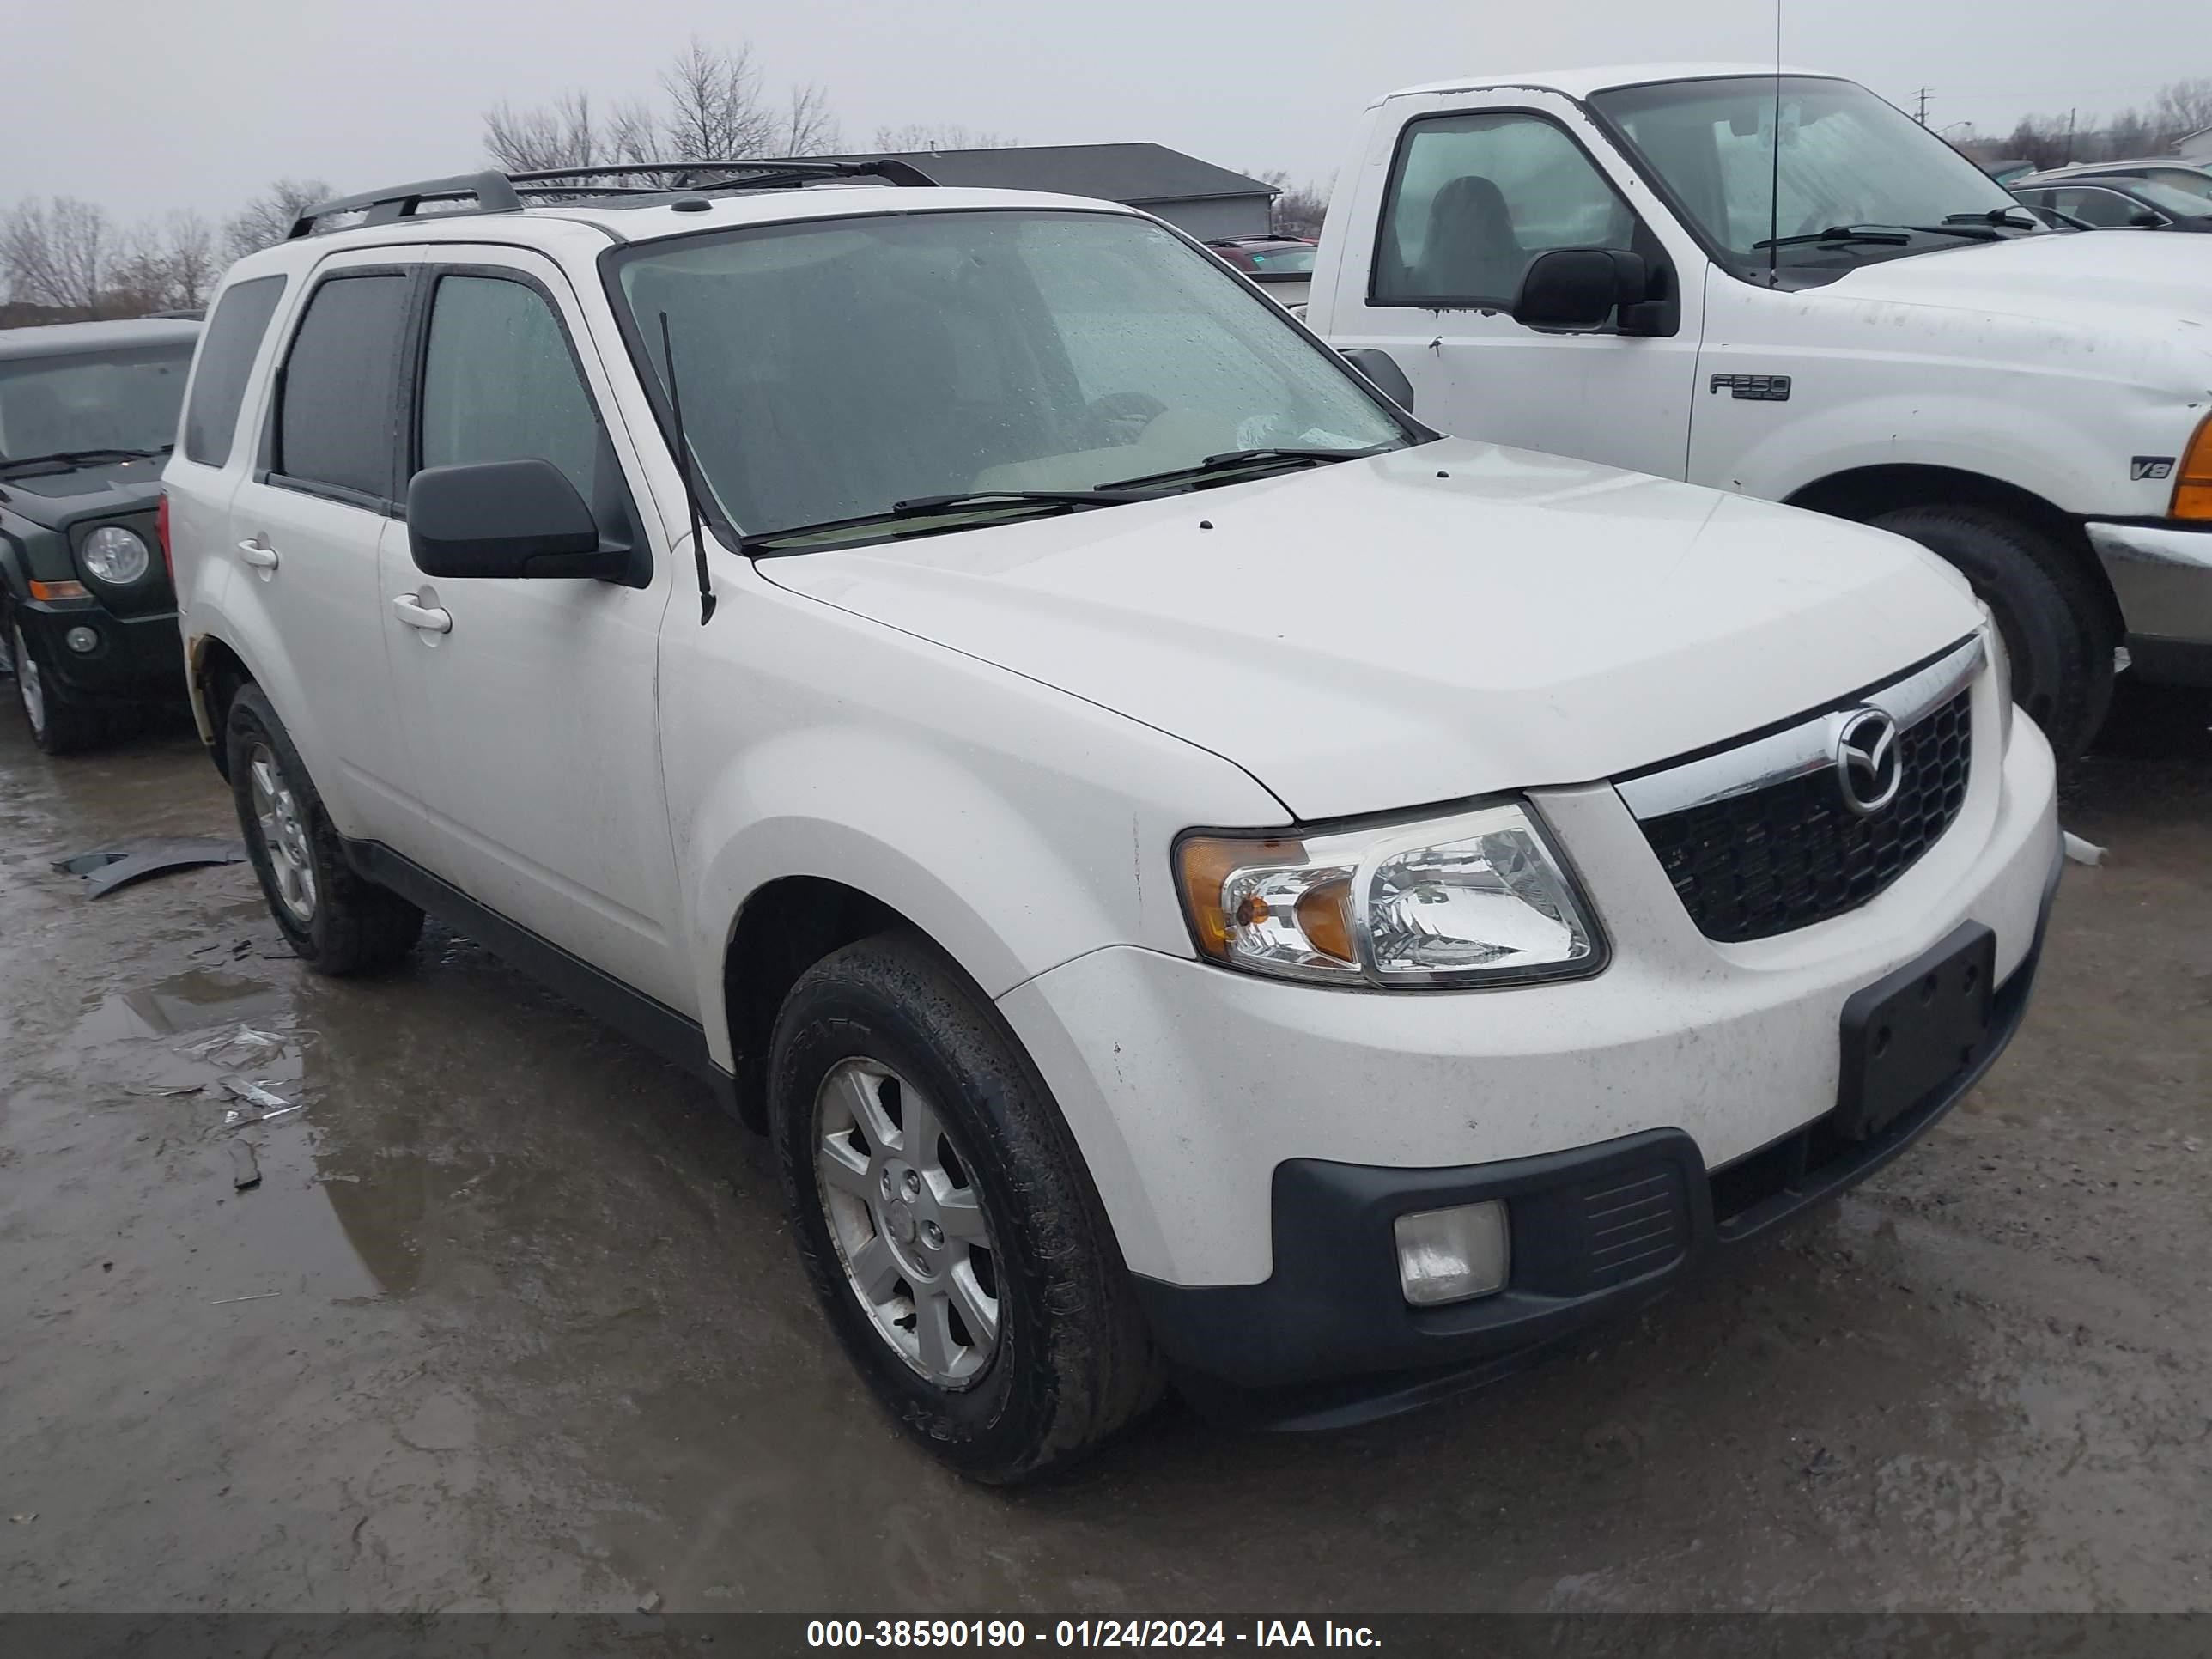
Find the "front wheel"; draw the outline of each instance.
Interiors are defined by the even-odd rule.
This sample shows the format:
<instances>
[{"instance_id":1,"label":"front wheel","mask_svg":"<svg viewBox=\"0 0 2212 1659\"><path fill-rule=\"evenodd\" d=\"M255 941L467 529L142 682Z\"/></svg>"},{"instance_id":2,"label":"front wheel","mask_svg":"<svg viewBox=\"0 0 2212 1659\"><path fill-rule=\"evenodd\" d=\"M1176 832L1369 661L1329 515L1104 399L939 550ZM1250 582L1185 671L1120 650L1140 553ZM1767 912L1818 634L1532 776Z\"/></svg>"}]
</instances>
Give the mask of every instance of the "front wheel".
<instances>
[{"instance_id":1,"label":"front wheel","mask_svg":"<svg viewBox=\"0 0 2212 1659\"><path fill-rule=\"evenodd\" d=\"M1972 506L1931 505L1902 509L1875 517L1871 523L1915 540L1960 570L1993 614L2010 658L2014 702L2041 726L2059 757L2070 760L2086 751L2103 724L2112 698L2115 641L2102 604L2043 532L1998 512Z\"/></svg>"},{"instance_id":2,"label":"front wheel","mask_svg":"<svg viewBox=\"0 0 2212 1659\"><path fill-rule=\"evenodd\" d=\"M46 671L11 611L0 612L0 620L4 620L9 653L13 665L18 702L34 744L44 753L59 756L90 747L106 736L106 725L100 711L84 703Z\"/></svg>"},{"instance_id":3,"label":"front wheel","mask_svg":"<svg viewBox=\"0 0 2212 1659\"><path fill-rule=\"evenodd\" d=\"M994 1484L1027 1480L1093 1447L1158 1397L1162 1372L1101 1204L1044 1085L981 994L936 951L911 933L888 933L840 950L804 974L779 1014L770 1060L770 1120L787 1202L810 1277L835 1331L873 1391L912 1437L963 1474Z\"/></svg>"},{"instance_id":4,"label":"front wheel","mask_svg":"<svg viewBox=\"0 0 2212 1659\"><path fill-rule=\"evenodd\" d=\"M258 686L248 684L236 692L224 723L228 766L241 832L274 919L295 952L318 972L337 976L368 972L391 965L408 953L421 933L425 917L417 907L358 875L345 860L338 836L289 733Z\"/></svg>"}]
</instances>

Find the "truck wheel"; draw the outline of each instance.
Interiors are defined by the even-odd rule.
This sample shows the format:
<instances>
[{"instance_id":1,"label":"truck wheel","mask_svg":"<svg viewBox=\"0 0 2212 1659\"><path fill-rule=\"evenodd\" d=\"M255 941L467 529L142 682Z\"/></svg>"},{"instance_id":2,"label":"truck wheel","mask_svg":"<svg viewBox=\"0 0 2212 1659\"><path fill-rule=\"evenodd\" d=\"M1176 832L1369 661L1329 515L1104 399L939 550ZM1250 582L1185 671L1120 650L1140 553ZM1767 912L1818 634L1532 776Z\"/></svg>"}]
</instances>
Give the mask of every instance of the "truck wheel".
<instances>
[{"instance_id":1,"label":"truck wheel","mask_svg":"<svg viewBox=\"0 0 2212 1659\"><path fill-rule=\"evenodd\" d=\"M1962 573L1994 615L2010 658L2014 702L2036 721L2061 759L2085 753L2104 721L2112 697L2115 641L2101 604L2044 533L2001 513L1978 507L1942 505L1911 507L1878 516L1869 522L1919 542Z\"/></svg>"},{"instance_id":2,"label":"truck wheel","mask_svg":"<svg viewBox=\"0 0 2212 1659\"><path fill-rule=\"evenodd\" d=\"M1043 1083L977 990L921 939L895 932L843 948L805 971L780 1010L769 1059L769 1114L782 1181L809 1276L839 1340L874 1392L908 1434L962 1474L993 1484L1027 1480L1093 1447L1158 1397L1163 1373L1100 1202Z\"/></svg>"},{"instance_id":3,"label":"truck wheel","mask_svg":"<svg viewBox=\"0 0 2212 1659\"><path fill-rule=\"evenodd\" d=\"M9 652L14 665L18 702L35 745L46 754L58 756L86 749L104 738L106 728L101 712L78 699L43 666L12 612L5 616Z\"/></svg>"},{"instance_id":4,"label":"truck wheel","mask_svg":"<svg viewBox=\"0 0 2212 1659\"><path fill-rule=\"evenodd\" d=\"M343 976L387 967L404 956L422 933L424 918L419 908L358 875L344 860L339 841L295 745L259 687L250 684L240 688L228 710L225 735L229 775L242 835L273 916L295 951L319 973Z\"/></svg>"}]
</instances>

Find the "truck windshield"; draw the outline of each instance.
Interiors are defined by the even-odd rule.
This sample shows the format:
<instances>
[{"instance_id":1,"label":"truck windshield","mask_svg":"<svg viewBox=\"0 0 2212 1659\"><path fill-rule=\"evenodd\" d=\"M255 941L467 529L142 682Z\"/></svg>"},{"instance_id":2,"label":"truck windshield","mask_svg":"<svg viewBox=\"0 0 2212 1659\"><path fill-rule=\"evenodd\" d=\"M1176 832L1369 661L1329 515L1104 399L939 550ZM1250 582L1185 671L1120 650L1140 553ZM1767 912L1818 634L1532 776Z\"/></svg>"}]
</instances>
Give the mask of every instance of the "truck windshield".
<instances>
[{"instance_id":1,"label":"truck windshield","mask_svg":"<svg viewBox=\"0 0 2212 1659\"><path fill-rule=\"evenodd\" d=\"M1600 91L1590 101L1625 138L1644 166L1658 176L1723 263L1746 276L1768 270L1770 238L1806 237L1832 227L1878 227L1907 234L1890 240L1806 241L1771 251L1784 280L1813 281L1835 276L1858 264L1963 245L1962 228L1986 224L1982 238L2042 233L2011 195L1949 145L1866 89L1845 80L1779 76L1744 76L1656 83Z\"/></svg>"},{"instance_id":2,"label":"truck windshield","mask_svg":"<svg viewBox=\"0 0 2212 1659\"><path fill-rule=\"evenodd\" d=\"M189 342L179 348L95 355L40 356L0 361L0 465L50 456L112 451L153 453L173 441L191 356Z\"/></svg>"},{"instance_id":3,"label":"truck windshield","mask_svg":"<svg viewBox=\"0 0 2212 1659\"><path fill-rule=\"evenodd\" d=\"M612 256L643 369L665 379L660 318L666 314L687 436L704 494L748 537L873 515L931 497L1017 492L1085 492L1119 481L1194 470L1201 486L1226 476L1206 460L1243 450L1358 452L1413 442L1416 434L1341 363L1212 257L1146 220L1108 213L945 210L751 227L642 244Z\"/></svg>"}]
</instances>

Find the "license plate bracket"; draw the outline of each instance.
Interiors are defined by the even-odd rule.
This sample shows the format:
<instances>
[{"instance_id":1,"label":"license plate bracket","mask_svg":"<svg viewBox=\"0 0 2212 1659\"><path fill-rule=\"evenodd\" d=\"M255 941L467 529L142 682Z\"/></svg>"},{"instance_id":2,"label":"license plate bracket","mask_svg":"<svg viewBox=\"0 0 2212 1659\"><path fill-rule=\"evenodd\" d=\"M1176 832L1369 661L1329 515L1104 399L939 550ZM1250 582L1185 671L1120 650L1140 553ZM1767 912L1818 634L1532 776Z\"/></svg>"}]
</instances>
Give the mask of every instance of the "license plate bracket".
<instances>
[{"instance_id":1,"label":"license plate bracket","mask_svg":"<svg viewBox=\"0 0 2212 1659\"><path fill-rule=\"evenodd\" d=\"M1856 992L1845 1003L1841 1019L1841 1066L1835 1128L1846 1139L1863 1140L1876 1135L1985 1054L1991 1019L1996 939L1992 929L1967 921L1920 957Z\"/></svg>"}]
</instances>

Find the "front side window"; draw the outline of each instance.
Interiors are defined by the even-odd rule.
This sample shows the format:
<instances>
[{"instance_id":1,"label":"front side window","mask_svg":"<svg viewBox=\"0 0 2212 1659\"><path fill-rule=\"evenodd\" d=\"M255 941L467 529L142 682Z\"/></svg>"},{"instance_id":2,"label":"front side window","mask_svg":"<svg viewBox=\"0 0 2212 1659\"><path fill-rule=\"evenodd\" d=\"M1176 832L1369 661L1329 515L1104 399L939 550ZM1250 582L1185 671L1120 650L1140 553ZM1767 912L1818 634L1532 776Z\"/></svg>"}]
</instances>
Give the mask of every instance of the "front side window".
<instances>
[{"instance_id":1,"label":"front side window","mask_svg":"<svg viewBox=\"0 0 2212 1659\"><path fill-rule=\"evenodd\" d=\"M1517 294L1522 276L1536 254L1561 248L1626 248L1636 229L1628 208L1585 152L1559 125L1528 112L1502 112L1431 118L1408 125L1384 210L1372 298L1376 304L1510 307Z\"/></svg>"},{"instance_id":2,"label":"front side window","mask_svg":"<svg viewBox=\"0 0 2212 1659\"><path fill-rule=\"evenodd\" d=\"M397 446L396 393L410 278L401 272L331 276L314 290L290 349L276 416L274 473L289 482L341 490L382 501L392 495Z\"/></svg>"},{"instance_id":3,"label":"front side window","mask_svg":"<svg viewBox=\"0 0 2212 1659\"><path fill-rule=\"evenodd\" d=\"M79 453L117 450L149 456L171 445L175 436L191 358L191 343L173 346L84 355L35 356L0 362L0 465Z\"/></svg>"},{"instance_id":4,"label":"front side window","mask_svg":"<svg viewBox=\"0 0 2212 1659\"><path fill-rule=\"evenodd\" d=\"M287 280L280 275L238 283L224 292L200 343L198 371L184 423L185 457L194 463L220 467L228 461L251 369Z\"/></svg>"},{"instance_id":5,"label":"front side window","mask_svg":"<svg viewBox=\"0 0 2212 1659\"><path fill-rule=\"evenodd\" d=\"M597 416L558 319L543 295L521 282L471 275L447 275L438 282L433 302L422 381L419 459L424 467L536 458L550 461L564 474L587 503L595 498L602 446Z\"/></svg>"},{"instance_id":6,"label":"front side window","mask_svg":"<svg viewBox=\"0 0 2212 1659\"><path fill-rule=\"evenodd\" d=\"M1409 442L1409 429L1337 361L1208 255L1145 220L1097 212L933 211L750 228L643 244L612 256L641 368L664 382L662 317L672 341L684 422L702 481L730 521L754 534L883 513L914 498L981 491L1075 491L1200 465L1225 453L1273 446L1351 453Z\"/></svg>"},{"instance_id":7,"label":"front side window","mask_svg":"<svg viewBox=\"0 0 2212 1659\"><path fill-rule=\"evenodd\" d=\"M1657 176L1724 264L1741 276L1774 270L1785 282L1831 280L1860 263L2014 234L2040 234L2008 191L1942 140L1862 87L1844 81L1799 76L1741 76L1655 83L1599 92L1589 100L1617 129L1644 167ZM1882 230L1881 240L1820 240L1820 232L1854 227Z\"/></svg>"},{"instance_id":8,"label":"front side window","mask_svg":"<svg viewBox=\"0 0 2212 1659\"><path fill-rule=\"evenodd\" d=\"M2146 211L2140 204L2112 189L2085 185L2058 188L2040 193L2045 204L2088 225L2102 228L2133 228L2136 218Z\"/></svg>"}]
</instances>

